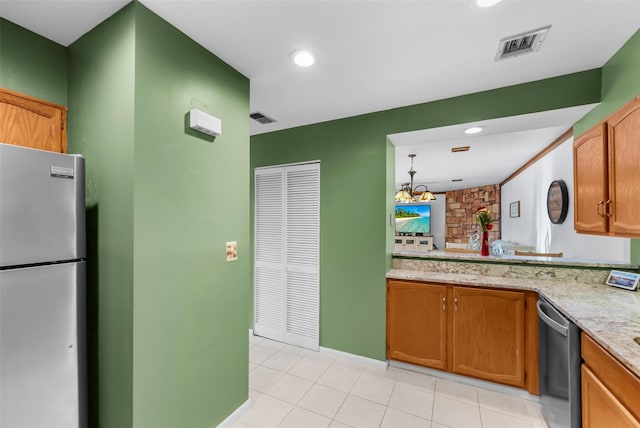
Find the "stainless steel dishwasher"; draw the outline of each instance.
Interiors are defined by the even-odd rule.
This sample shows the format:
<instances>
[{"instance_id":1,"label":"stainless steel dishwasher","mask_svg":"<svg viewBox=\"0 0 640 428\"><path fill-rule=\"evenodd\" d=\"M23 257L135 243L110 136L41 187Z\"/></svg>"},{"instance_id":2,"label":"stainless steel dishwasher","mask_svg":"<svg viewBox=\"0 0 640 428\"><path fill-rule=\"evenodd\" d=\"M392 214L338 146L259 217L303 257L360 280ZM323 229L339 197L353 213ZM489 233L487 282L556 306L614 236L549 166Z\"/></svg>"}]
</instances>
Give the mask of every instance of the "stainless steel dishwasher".
<instances>
[{"instance_id":1,"label":"stainless steel dishwasher","mask_svg":"<svg viewBox=\"0 0 640 428\"><path fill-rule=\"evenodd\" d=\"M581 428L581 383L580 366L581 362L580 343L580 330L550 303L542 297L538 299L537 308L539 320L539 376L540 398L543 413L548 423L551 428Z\"/></svg>"}]
</instances>

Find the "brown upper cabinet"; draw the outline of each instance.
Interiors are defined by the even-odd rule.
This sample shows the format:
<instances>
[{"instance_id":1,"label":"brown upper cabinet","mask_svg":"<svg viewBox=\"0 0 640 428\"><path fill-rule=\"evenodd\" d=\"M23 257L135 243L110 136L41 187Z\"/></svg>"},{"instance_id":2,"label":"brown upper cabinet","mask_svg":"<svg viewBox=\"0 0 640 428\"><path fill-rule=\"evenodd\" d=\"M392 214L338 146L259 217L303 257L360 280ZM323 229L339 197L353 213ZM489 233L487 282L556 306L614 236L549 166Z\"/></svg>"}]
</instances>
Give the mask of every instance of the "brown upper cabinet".
<instances>
[{"instance_id":1,"label":"brown upper cabinet","mask_svg":"<svg viewBox=\"0 0 640 428\"><path fill-rule=\"evenodd\" d=\"M67 108L62 106L0 87L0 142L9 144L62 153L67 153L67 139L66 132Z\"/></svg>"},{"instance_id":2,"label":"brown upper cabinet","mask_svg":"<svg viewBox=\"0 0 640 428\"><path fill-rule=\"evenodd\" d=\"M574 227L578 232L593 233L606 233L608 229L608 218L605 214L604 205L608 198L607 135L606 124L600 123L575 140L573 145L574 167L574 196L575 200L574 219Z\"/></svg>"},{"instance_id":3,"label":"brown upper cabinet","mask_svg":"<svg viewBox=\"0 0 640 428\"><path fill-rule=\"evenodd\" d=\"M640 200L635 192L640 179L640 97L637 98L576 139L573 144L574 164L574 181L575 195L574 228L579 233L602 234L617 236L640 237Z\"/></svg>"}]
</instances>

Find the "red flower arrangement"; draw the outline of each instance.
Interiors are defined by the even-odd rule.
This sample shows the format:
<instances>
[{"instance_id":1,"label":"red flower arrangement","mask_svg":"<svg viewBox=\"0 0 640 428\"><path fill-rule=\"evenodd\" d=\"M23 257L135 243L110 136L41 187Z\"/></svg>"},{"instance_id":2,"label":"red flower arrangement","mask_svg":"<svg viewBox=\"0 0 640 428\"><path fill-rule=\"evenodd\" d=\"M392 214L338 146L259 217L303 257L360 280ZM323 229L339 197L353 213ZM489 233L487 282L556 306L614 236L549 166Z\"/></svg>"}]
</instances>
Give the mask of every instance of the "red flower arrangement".
<instances>
[{"instance_id":1,"label":"red flower arrangement","mask_svg":"<svg viewBox=\"0 0 640 428\"><path fill-rule=\"evenodd\" d=\"M483 232L494 229L492 224L495 220L491 215L490 210L486 207L483 206L476 209L474 213L475 220L481 225Z\"/></svg>"}]
</instances>

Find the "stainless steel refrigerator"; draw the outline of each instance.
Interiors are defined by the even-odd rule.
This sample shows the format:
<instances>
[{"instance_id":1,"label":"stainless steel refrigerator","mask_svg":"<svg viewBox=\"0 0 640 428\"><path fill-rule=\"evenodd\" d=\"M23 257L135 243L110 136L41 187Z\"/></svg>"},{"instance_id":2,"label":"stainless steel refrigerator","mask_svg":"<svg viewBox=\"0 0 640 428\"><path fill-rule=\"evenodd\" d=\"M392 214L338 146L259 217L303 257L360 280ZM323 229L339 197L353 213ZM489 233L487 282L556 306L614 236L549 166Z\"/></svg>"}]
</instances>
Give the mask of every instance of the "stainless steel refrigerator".
<instances>
[{"instance_id":1,"label":"stainless steel refrigerator","mask_svg":"<svg viewBox=\"0 0 640 428\"><path fill-rule=\"evenodd\" d=\"M70 428L87 426L86 397L85 259L86 255L85 230L84 157L0 144L0 428Z\"/></svg>"}]
</instances>

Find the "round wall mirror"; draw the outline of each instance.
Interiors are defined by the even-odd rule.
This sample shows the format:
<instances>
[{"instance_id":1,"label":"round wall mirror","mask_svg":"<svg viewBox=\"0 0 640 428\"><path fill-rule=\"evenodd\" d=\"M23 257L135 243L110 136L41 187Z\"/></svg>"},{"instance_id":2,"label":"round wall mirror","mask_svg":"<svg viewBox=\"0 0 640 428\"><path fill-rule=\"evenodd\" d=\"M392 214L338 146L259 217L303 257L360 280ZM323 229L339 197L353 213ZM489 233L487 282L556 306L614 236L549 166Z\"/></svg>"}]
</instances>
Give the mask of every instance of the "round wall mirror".
<instances>
[{"instance_id":1,"label":"round wall mirror","mask_svg":"<svg viewBox=\"0 0 640 428\"><path fill-rule=\"evenodd\" d=\"M557 224L563 223L566 218L568 209L568 190L564 180L554 180L549 187L547 197L547 209L549 218L552 223Z\"/></svg>"}]
</instances>

